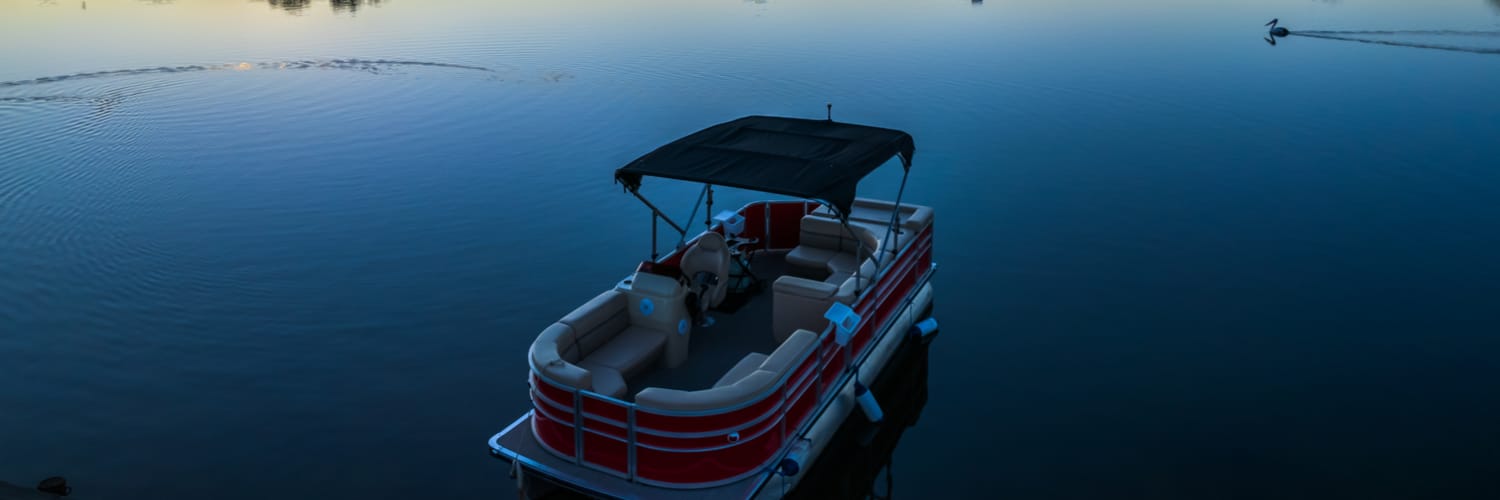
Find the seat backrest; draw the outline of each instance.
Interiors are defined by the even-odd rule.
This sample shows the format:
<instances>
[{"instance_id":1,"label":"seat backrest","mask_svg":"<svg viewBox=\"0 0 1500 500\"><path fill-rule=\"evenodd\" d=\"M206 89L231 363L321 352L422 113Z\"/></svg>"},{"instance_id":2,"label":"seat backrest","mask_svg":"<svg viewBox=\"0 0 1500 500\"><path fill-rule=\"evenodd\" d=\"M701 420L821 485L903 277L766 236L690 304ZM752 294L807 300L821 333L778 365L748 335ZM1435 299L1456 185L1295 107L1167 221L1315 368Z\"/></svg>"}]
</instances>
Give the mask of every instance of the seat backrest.
<instances>
[{"instance_id":1,"label":"seat backrest","mask_svg":"<svg viewBox=\"0 0 1500 500\"><path fill-rule=\"evenodd\" d=\"M772 325L773 338L781 344L798 329L819 331L828 324L823 315L835 300L840 287L839 285L792 276L783 276L773 282Z\"/></svg>"},{"instance_id":2,"label":"seat backrest","mask_svg":"<svg viewBox=\"0 0 1500 500\"><path fill-rule=\"evenodd\" d=\"M730 385L695 391L689 391L652 387L640 391L635 398L635 403L641 408L677 411L701 411L732 408L751 401L755 398L766 393L779 379L778 375L762 370L756 370Z\"/></svg>"},{"instance_id":3,"label":"seat backrest","mask_svg":"<svg viewBox=\"0 0 1500 500\"><path fill-rule=\"evenodd\" d=\"M630 325L630 319L627 311L628 301L620 291L609 290L580 306L557 322L571 327L577 345L579 358L586 357ZM572 346L560 346L561 352L567 352Z\"/></svg>"},{"instance_id":4,"label":"seat backrest","mask_svg":"<svg viewBox=\"0 0 1500 500\"><path fill-rule=\"evenodd\" d=\"M792 368L799 360L803 359L803 355L813 349L817 342L819 334L807 329L796 329L762 364L758 369L778 374L784 374Z\"/></svg>"},{"instance_id":5,"label":"seat backrest","mask_svg":"<svg viewBox=\"0 0 1500 500\"><path fill-rule=\"evenodd\" d=\"M836 219L815 215L807 215L802 218L800 225L799 245L804 245L853 254L859 251L863 242L865 254L861 258L871 256L879 245L879 240L870 230L854 223L847 227Z\"/></svg>"},{"instance_id":6,"label":"seat backrest","mask_svg":"<svg viewBox=\"0 0 1500 500\"><path fill-rule=\"evenodd\" d=\"M707 232L697 238L696 243L684 252L680 265L684 274L691 280L697 272L705 271L715 274L719 279L718 284L711 289L707 297L709 306L717 306L724 298L729 279L728 274L730 257L727 242L721 234L714 232Z\"/></svg>"},{"instance_id":7,"label":"seat backrest","mask_svg":"<svg viewBox=\"0 0 1500 500\"><path fill-rule=\"evenodd\" d=\"M852 214L849 219L850 224L864 227L873 232L877 240L883 244L887 241L887 234L891 213L895 205L889 201L866 198L856 198L852 208ZM928 206L905 203L901 205L899 219L900 231L893 239L892 249L883 249L893 254L911 238L931 224L934 217L934 209ZM813 211L810 215L836 221L837 217L829 207L823 206Z\"/></svg>"},{"instance_id":8,"label":"seat backrest","mask_svg":"<svg viewBox=\"0 0 1500 500\"><path fill-rule=\"evenodd\" d=\"M934 209L926 206L916 206L911 215L904 221L903 225L906 230L914 232L919 232L932 223L934 216Z\"/></svg>"},{"instance_id":9,"label":"seat backrest","mask_svg":"<svg viewBox=\"0 0 1500 500\"><path fill-rule=\"evenodd\" d=\"M800 225L799 245L804 245L812 247L838 251L842 251L847 242L853 242L854 235L845 230L841 223L836 220L810 215L802 217Z\"/></svg>"},{"instance_id":10,"label":"seat backrest","mask_svg":"<svg viewBox=\"0 0 1500 500\"><path fill-rule=\"evenodd\" d=\"M558 383L581 389L592 390L591 372L574 364L581 359L572 328L560 323L553 323L534 340L529 353L533 367L546 377Z\"/></svg>"},{"instance_id":11,"label":"seat backrest","mask_svg":"<svg viewBox=\"0 0 1500 500\"><path fill-rule=\"evenodd\" d=\"M749 402L765 393L782 380L803 356L817 346L818 335L808 330L797 330L755 370L732 384L696 391L687 391L659 388L646 388L636 395L635 402L642 407L678 411L699 411L730 408Z\"/></svg>"},{"instance_id":12,"label":"seat backrest","mask_svg":"<svg viewBox=\"0 0 1500 500\"><path fill-rule=\"evenodd\" d=\"M886 226L889 222L890 216L895 204L890 201L859 197L854 200L850 221L857 221L875 223ZM931 223L934 215L934 209L929 206L902 203L898 223L905 229L919 231ZM829 218L837 218L832 209L827 206L820 206L811 214Z\"/></svg>"},{"instance_id":13,"label":"seat backrest","mask_svg":"<svg viewBox=\"0 0 1500 500\"><path fill-rule=\"evenodd\" d=\"M838 284L838 289L834 298L839 302L852 306L859 294L872 285L878 269L872 260L866 259L861 266L859 274L849 276Z\"/></svg>"},{"instance_id":14,"label":"seat backrest","mask_svg":"<svg viewBox=\"0 0 1500 500\"><path fill-rule=\"evenodd\" d=\"M626 295L628 302L627 308L631 326L674 333L668 336L663 360L666 367L675 367L686 361L688 354L688 340L686 336L690 329L689 312L685 300L688 290L675 278L649 272L638 271L633 277L615 288Z\"/></svg>"}]
</instances>

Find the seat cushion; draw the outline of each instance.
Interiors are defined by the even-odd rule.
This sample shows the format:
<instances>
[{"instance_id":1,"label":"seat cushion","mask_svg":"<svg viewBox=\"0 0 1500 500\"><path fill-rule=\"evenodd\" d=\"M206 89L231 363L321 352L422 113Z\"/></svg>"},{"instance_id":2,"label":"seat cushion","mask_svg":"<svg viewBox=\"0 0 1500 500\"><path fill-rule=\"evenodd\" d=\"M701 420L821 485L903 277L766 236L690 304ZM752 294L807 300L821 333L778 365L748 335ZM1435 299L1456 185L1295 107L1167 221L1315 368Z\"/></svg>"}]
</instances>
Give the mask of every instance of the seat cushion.
<instances>
[{"instance_id":1,"label":"seat cushion","mask_svg":"<svg viewBox=\"0 0 1500 500\"><path fill-rule=\"evenodd\" d=\"M840 286L819 281L815 281L789 276L783 276L773 282L772 323L772 333L778 345L799 328L820 331L827 326L829 322L822 316L834 301Z\"/></svg>"},{"instance_id":2,"label":"seat cushion","mask_svg":"<svg viewBox=\"0 0 1500 500\"><path fill-rule=\"evenodd\" d=\"M627 393L627 386L623 375L617 370L585 361L582 366L589 371L592 376L592 391L607 396L618 399L623 399Z\"/></svg>"},{"instance_id":3,"label":"seat cushion","mask_svg":"<svg viewBox=\"0 0 1500 500\"><path fill-rule=\"evenodd\" d=\"M731 385L753 372L769 357L764 354L752 352L744 357L733 367L720 378L712 387L716 388Z\"/></svg>"},{"instance_id":4,"label":"seat cushion","mask_svg":"<svg viewBox=\"0 0 1500 500\"><path fill-rule=\"evenodd\" d=\"M827 264L838 252L834 250L804 245L799 245L786 254L785 258L788 263L795 266L822 271L825 269Z\"/></svg>"},{"instance_id":5,"label":"seat cushion","mask_svg":"<svg viewBox=\"0 0 1500 500\"><path fill-rule=\"evenodd\" d=\"M679 411L719 410L737 407L761 398L771 391L778 380L777 375L763 370L756 370L729 385L696 391L688 391L651 387L642 390L635 396L635 403L643 408Z\"/></svg>"},{"instance_id":6,"label":"seat cushion","mask_svg":"<svg viewBox=\"0 0 1500 500\"><path fill-rule=\"evenodd\" d=\"M628 300L621 292L609 290L580 306L558 321L572 328L582 357L587 358L596 350L611 340L619 332L627 327L630 321L627 310Z\"/></svg>"},{"instance_id":7,"label":"seat cushion","mask_svg":"<svg viewBox=\"0 0 1500 500\"><path fill-rule=\"evenodd\" d=\"M757 369L773 373L779 377L793 367L793 365L804 359L803 357L808 351L812 350L817 343L819 335L812 331L805 329L798 329L786 338L782 343Z\"/></svg>"},{"instance_id":8,"label":"seat cushion","mask_svg":"<svg viewBox=\"0 0 1500 500\"><path fill-rule=\"evenodd\" d=\"M860 264L853 254L840 252L832 257L828 262L827 267L833 276L838 276L842 275L846 280L848 276L854 275ZM841 283L843 279L839 279L836 283Z\"/></svg>"},{"instance_id":9,"label":"seat cushion","mask_svg":"<svg viewBox=\"0 0 1500 500\"><path fill-rule=\"evenodd\" d=\"M836 294L839 285L830 283L791 276L782 276L774 281L772 287L775 296L793 296L814 299L827 299Z\"/></svg>"},{"instance_id":10,"label":"seat cushion","mask_svg":"<svg viewBox=\"0 0 1500 500\"><path fill-rule=\"evenodd\" d=\"M601 366L611 368L619 372L626 378L631 378L645 371L661 354L666 342L666 333L655 330L631 325L611 340L586 357L583 366Z\"/></svg>"},{"instance_id":11,"label":"seat cushion","mask_svg":"<svg viewBox=\"0 0 1500 500\"><path fill-rule=\"evenodd\" d=\"M860 293L869 288L872 282L869 274L858 278L851 276L841 283L838 290L835 295L834 299L847 305L852 305L858 297Z\"/></svg>"},{"instance_id":12,"label":"seat cushion","mask_svg":"<svg viewBox=\"0 0 1500 500\"><path fill-rule=\"evenodd\" d=\"M531 364L542 375L553 382L577 388L588 388L593 383L589 371L574 364L578 359L576 355L570 354L577 352L571 329L565 325L554 323L545 330L533 342L530 349Z\"/></svg>"}]
</instances>

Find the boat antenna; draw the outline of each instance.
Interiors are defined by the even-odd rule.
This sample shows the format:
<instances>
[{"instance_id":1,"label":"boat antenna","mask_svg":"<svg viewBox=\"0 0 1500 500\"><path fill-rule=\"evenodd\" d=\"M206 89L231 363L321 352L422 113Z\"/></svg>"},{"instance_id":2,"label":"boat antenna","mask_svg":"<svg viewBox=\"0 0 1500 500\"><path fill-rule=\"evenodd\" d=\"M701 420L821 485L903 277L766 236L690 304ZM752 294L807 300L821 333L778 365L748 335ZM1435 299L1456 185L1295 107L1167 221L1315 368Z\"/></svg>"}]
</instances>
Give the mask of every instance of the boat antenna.
<instances>
[{"instance_id":1,"label":"boat antenna","mask_svg":"<svg viewBox=\"0 0 1500 500\"><path fill-rule=\"evenodd\" d=\"M826 104L827 110L827 116L826 120L831 122L832 121L831 114L832 103L828 103Z\"/></svg>"}]
</instances>

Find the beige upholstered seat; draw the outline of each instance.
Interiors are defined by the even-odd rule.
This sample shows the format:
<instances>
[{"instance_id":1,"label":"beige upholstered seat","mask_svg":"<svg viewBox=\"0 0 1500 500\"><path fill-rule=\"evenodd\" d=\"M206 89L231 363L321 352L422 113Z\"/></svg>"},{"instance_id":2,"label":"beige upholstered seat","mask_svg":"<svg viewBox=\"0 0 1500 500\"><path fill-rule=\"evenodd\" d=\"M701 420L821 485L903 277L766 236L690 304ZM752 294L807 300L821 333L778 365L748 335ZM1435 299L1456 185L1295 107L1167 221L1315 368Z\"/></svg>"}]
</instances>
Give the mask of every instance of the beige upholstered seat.
<instances>
[{"instance_id":1,"label":"beige upholstered seat","mask_svg":"<svg viewBox=\"0 0 1500 500\"><path fill-rule=\"evenodd\" d=\"M814 215L803 216L800 222L799 244L786 255L787 262L795 266L814 271L823 271L830 261L840 254L845 253L856 256L863 244L866 256L875 249L876 241L873 235L865 228L854 226L846 227L836 220Z\"/></svg>"},{"instance_id":2,"label":"beige upholstered seat","mask_svg":"<svg viewBox=\"0 0 1500 500\"><path fill-rule=\"evenodd\" d=\"M687 249L683 254L680 266L685 276L692 280L699 271L711 272L718 277L718 282L709 288L702 299L706 301L708 307L717 307L726 297L729 278L730 255L728 246L723 236L714 232L708 232L697 238L697 243Z\"/></svg>"},{"instance_id":3,"label":"beige upholstered seat","mask_svg":"<svg viewBox=\"0 0 1500 500\"><path fill-rule=\"evenodd\" d=\"M808 244L800 244L787 253L785 258L788 263L799 268L816 272L822 271L826 266L827 262L840 252L836 250L816 247Z\"/></svg>"},{"instance_id":4,"label":"beige upholstered seat","mask_svg":"<svg viewBox=\"0 0 1500 500\"><path fill-rule=\"evenodd\" d=\"M715 388L730 385L738 381L758 369L768 356L764 354L751 352L744 357L733 367L720 378L713 386Z\"/></svg>"},{"instance_id":5,"label":"beige upholstered seat","mask_svg":"<svg viewBox=\"0 0 1500 500\"><path fill-rule=\"evenodd\" d=\"M817 345L818 334L801 329L795 332L769 356L753 353L746 356L711 388L697 391L687 391L652 387L640 391L635 398L636 404L643 408L676 411L696 411L726 409L752 402L757 398L766 394L789 373L806 354ZM739 372L749 372L743 375L737 376Z\"/></svg>"},{"instance_id":6,"label":"beige upholstered seat","mask_svg":"<svg viewBox=\"0 0 1500 500\"><path fill-rule=\"evenodd\" d=\"M622 399L628 394L626 380L642 373L662 356L668 333L658 329L632 324L626 294L612 290L603 293L576 309L543 331L532 344L530 353L533 366L542 375L554 382Z\"/></svg>"},{"instance_id":7,"label":"beige upholstered seat","mask_svg":"<svg viewBox=\"0 0 1500 500\"><path fill-rule=\"evenodd\" d=\"M609 342L601 346L587 356L585 363L612 368L627 378L631 378L644 372L660 353L666 342L666 333L634 326L622 330Z\"/></svg>"},{"instance_id":8,"label":"beige upholstered seat","mask_svg":"<svg viewBox=\"0 0 1500 500\"><path fill-rule=\"evenodd\" d=\"M859 267L859 263L853 254L843 253L839 253L829 260L826 266L831 275L823 281L834 283L841 283L848 278L856 273Z\"/></svg>"},{"instance_id":9,"label":"beige upholstered seat","mask_svg":"<svg viewBox=\"0 0 1500 500\"><path fill-rule=\"evenodd\" d=\"M778 380L777 374L761 370L756 370L748 375L729 385L696 391L687 391L654 387L647 388L636 394L635 403L642 408L678 411L699 411L729 408L748 402L770 390Z\"/></svg>"},{"instance_id":10,"label":"beige upholstered seat","mask_svg":"<svg viewBox=\"0 0 1500 500\"><path fill-rule=\"evenodd\" d=\"M851 208L851 213L849 219L851 223L873 224L883 227L889 225L891 213L895 206L891 201L866 198L856 198ZM919 232L932 222L934 211L933 207L903 203L898 218L898 223L904 232ZM831 219L837 219L832 210L826 206L822 206L812 212L813 215Z\"/></svg>"},{"instance_id":11,"label":"beige upholstered seat","mask_svg":"<svg viewBox=\"0 0 1500 500\"><path fill-rule=\"evenodd\" d=\"M817 342L819 334L807 329L801 329L793 331L770 356L761 365L759 369L776 373L784 373L792 369L807 351L813 348Z\"/></svg>"},{"instance_id":12,"label":"beige upholstered seat","mask_svg":"<svg viewBox=\"0 0 1500 500\"><path fill-rule=\"evenodd\" d=\"M791 276L782 276L773 282L772 333L778 343L782 343L794 332L799 329L821 331L829 324L823 315L834 301L839 289L838 285Z\"/></svg>"},{"instance_id":13,"label":"beige upholstered seat","mask_svg":"<svg viewBox=\"0 0 1500 500\"><path fill-rule=\"evenodd\" d=\"M530 354L533 366L544 376L558 383L585 389L592 389L592 374L588 370L576 365L582 359L571 327L555 322L542 332L534 341L530 350Z\"/></svg>"},{"instance_id":14,"label":"beige upholstered seat","mask_svg":"<svg viewBox=\"0 0 1500 500\"><path fill-rule=\"evenodd\" d=\"M848 221L850 226L869 232L879 249L879 257L882 262L891 261L899 251L909 241L932 223L935 210L929 206L906 204L902 204L898 214L898 228L895 235L888 234L892 211L896 205L890 201L865 198L856 198ZM837 224L837 217L829 207L823 206L813 211L809 216L827 220L831 224Z\"/></svg>"},{"instance_id":15,"label":"beige upholstered seat","mask_svg":"<svg viewBox=\"0 0 1500 500\"><path fill-rule=\"evenodd\" d=\"M852 306L862 292L873 283L877 268L871 259L865 259L857 271L843 267L853 265L841 260L848 254L840 254L836 262L830 262L829 267L838 271L821 282L793 276L783 276L773 282L772 333L777 342L782 342L793 332L798 329L821 331L829 324L823 315L833 303L838 302Z\"/></svg>"},{"instance_id":16,"label":"beige upholstered seat","mask_svg":"<svg viewBox=\"0 0 1500 500\"><path fill-rule=\"evenodd\" d=\"M595 364L590 360L584 360L580 367L588 370L592 377L592 391L601 394L618 399L623 399L629 391L623 375L615 369Z\"/></svg>"}]
</instances>

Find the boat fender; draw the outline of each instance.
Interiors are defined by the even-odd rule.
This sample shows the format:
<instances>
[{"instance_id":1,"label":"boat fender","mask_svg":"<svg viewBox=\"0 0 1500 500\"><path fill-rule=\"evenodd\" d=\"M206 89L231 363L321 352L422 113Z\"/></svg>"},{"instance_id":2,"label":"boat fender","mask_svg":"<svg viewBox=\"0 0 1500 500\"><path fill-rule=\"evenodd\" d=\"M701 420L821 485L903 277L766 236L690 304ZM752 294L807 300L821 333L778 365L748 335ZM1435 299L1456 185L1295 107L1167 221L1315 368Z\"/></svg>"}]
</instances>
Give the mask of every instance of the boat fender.
<instances>
[{"instance_id":1,"label":"boat fender","mask_svg":"<svg viewBox=\"0 0 1500 500\"><path fill-rule=\"evenodd\" d=\"M913 338L919 338L924 339L934 337L938 331L938 324L935 318L931 317L914 324L909 330L909 336Z\"/></svg>"},{"instance_id":2,"label":"boat fender","mask_svg":"<svg viewBox=\"0 0 1500 500\"><path fill-rule=\"evenodd\" d=\"M654 311L654 303L651 299L647 298L643 298L639 304L639 308L642 314L646 316L650 316Z\"/></svg>"},{"instance_id":3,"label":"boat fender","mask_svg":"<svg viewBox=\"0 0 1500 500\"><path fill-rule=\"evenodd\" d=\"M798 440L791 448L778 465L777 472L784 476L794 476L799 472L803 465L803 461L806 460L808 454L810 441L804 438Z\"/></svg>"},{"instance_id":4,"label":"boat fender","mask_svg":"<svg viewBox=\"0 0 1500 500\"><path fill-rule=\"evenodd\" d=\"M677 332L681 335L686 335L689 331L691 327L691 324L689 320L685 318L679 320L677 327Z\"/></svg>"},{"instance_id":5,"label":"boat fender","mask_svg":"<svg viewBox=\"0 0 1500 500\"><path fill-rule=\"evenodd\" d=\"M879 423L883 418L883 412L871 391L865 385L858 381L855 381L855 395L861 409L869 421L873 423Z\"/></svg>"}]
</instances>

